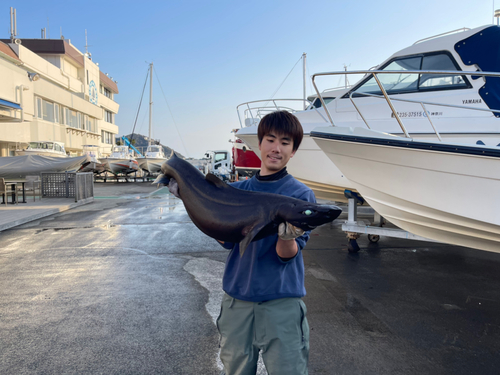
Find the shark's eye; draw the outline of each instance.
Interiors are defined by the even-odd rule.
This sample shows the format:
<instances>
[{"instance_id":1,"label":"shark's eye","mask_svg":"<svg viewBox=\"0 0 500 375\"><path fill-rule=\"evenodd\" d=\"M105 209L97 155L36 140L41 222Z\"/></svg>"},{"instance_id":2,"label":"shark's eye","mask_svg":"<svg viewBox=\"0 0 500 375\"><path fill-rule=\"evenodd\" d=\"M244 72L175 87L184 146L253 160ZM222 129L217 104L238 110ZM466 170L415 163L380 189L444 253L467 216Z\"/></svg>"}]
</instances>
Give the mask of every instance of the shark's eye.
<instances>
[{"instance_id":1,"label":"shark's eye","mask_svg":"<svg viewBox=\"0 0 500 375\"><path fill-rule=\"evenodd\" d=\"M302 213L306 215L311 215L312 213L312 211L311 210L307 210Z\"/></svg>"}]
</instances>

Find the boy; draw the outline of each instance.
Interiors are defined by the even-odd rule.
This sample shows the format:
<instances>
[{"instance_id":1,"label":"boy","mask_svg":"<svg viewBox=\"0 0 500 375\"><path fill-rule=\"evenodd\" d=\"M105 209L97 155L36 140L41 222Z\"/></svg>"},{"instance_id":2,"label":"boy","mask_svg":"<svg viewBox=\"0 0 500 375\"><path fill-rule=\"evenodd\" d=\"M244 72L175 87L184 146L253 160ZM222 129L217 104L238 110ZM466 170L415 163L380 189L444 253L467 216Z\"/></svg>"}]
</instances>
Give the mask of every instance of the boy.
<instances>
[{"instance_id":1,"label":"boy","mask_svg":"<svg viewBox=\"0 0 500 375\"><path fill-rule=\"evenodd\" d=\"M221 338L221 359L224 365L226 375L252 375L256 374L259 350L262 354L264 363L270 374L302 375L308 373L307 368L309 349L309 328L306 317L306 307L301 298L306 294L304 283L304 266L301 251L309 238L309 233L284 222L279 228L279 234L252 242L240 258L239 244L223 243L224 248L230 249L223 278L223 288L225 292L217 325ZM315 202L314 194L310 189L287 173L286 166L297 150L302 140L303 132L300 122L294 115L285 111L277 111L267 115L260 121L258 129L259 148L261 156L261 170L251 179L237 182L231 185L239 189L266 192L289 196L311 202Z\"/></svg>"}]
</instances>

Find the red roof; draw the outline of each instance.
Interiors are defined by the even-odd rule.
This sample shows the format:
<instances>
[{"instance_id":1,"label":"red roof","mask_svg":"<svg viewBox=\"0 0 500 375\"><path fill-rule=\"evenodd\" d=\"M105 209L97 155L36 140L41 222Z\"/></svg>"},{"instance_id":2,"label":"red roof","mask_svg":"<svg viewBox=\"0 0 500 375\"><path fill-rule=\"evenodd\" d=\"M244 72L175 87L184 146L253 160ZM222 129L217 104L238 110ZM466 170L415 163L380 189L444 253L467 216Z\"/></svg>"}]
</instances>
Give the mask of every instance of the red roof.
<instances>
[{"instance_id":1,"label":"red roof","mask_svg":"<svg viewBox=\"0 0 500 375\"><path fill-rule=\"evenodd\" d=\"M18 61L21 61L11 48L6 44L0 41L0 53L2 53Z\"/></svg>"}]
</instances>

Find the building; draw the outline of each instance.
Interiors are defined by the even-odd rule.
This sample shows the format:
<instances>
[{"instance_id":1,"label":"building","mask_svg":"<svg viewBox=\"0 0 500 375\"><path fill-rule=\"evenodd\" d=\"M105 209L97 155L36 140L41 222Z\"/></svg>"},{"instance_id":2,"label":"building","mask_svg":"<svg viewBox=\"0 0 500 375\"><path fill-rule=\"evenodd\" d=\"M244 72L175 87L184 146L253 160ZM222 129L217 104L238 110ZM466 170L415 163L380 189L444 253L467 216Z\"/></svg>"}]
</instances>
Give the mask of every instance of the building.
<instances>
[{"instance_id":1,"label":"building","mask_svg":"<svg viewBox=\"0 0 500 375\"><path fill-rule=\"evenodd\" d=\"M26 147L30 141L56 141L65 143L65 150L73 156L82 155L84 145L98 145L103 156L110 154L115 137L118 133L118 126L114 123L119 106L114 99L118 91L117 83L100 71L98 64L93 62L90 53L82 53L71 44L69 39L8 39L0 41L0 128L0 156L14 156L15 150Z\"/></svg>"}]
</instances>

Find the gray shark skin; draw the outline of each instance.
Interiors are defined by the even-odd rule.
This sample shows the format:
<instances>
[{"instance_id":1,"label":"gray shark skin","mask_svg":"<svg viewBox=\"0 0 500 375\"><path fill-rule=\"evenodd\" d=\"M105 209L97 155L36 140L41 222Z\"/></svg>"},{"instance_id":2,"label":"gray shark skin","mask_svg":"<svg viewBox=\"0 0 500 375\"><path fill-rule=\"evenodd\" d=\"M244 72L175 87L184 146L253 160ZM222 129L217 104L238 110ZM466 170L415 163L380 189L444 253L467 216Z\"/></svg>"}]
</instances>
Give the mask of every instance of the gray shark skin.
<instances>
[{"instance_id":1,"label":"gray shark skin","mask_svg":"<svg viewBox=\"0 0 500 375\"><path fill-rule=\"evenodd\" d=\"M248 191L235 188L225 183L213 174L204 175L190 163L174 155L161 166L161 174L153 184L168 184L170 192L182 199L188 214L195 225L205 234L215 239L226 242L239 243L241 257L245 251L249 243L277 233L279 224L286 222L307 231L334 220L339 216L342 211L339 207L331 205L322 205L276 194Z\"/></svg>"}]
</instances>

